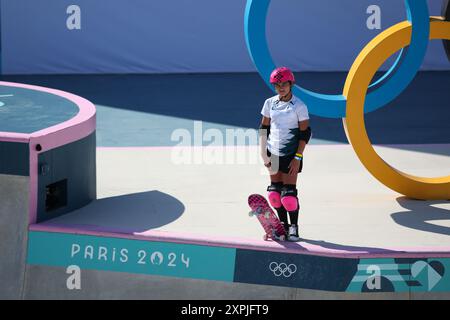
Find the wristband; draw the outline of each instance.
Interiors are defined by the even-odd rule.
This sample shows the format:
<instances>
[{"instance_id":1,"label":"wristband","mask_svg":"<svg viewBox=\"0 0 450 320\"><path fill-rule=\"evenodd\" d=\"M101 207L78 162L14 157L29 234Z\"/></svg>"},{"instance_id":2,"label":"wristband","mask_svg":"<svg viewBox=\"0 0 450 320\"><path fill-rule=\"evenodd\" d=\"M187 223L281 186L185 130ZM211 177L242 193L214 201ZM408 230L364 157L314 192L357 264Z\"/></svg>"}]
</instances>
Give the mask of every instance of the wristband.
<instances>
[{"instance_id":1,"label":"wristband","mask_svg":"<svg viewBox=\"0 0 450 320\"><path fill-rule=\"evenodd\" d=\"M295 156L294 159L301 161L302 159L302 157L299 157Z\"/></svg>"}]
</instances>

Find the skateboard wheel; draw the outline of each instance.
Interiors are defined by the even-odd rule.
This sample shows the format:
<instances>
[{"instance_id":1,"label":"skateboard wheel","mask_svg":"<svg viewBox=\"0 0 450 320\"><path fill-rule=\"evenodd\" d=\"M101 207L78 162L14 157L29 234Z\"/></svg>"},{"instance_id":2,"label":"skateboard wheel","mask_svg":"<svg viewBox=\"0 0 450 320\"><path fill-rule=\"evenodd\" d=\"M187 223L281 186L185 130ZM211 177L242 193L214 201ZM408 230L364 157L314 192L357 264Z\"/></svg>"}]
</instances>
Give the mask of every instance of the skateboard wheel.
<instances>
[{"instance_id":1,"label":"skateboard wheel","mask_svg":"<svg viewBox=\"0 0 450 320\"><path fill-rule=\"evenodd\" d=\"M264 242L265 241L268 241L269 237L266 233L263 237Z\"/></svg>"},{"instance_id":2,"label":"skateboard wheel","mask_svg":"<svg viewBox=\"0 0 450 320\"><path fill-rule=\"evenodd\" d=\"M251 211L248 213L249 217L253 217L254 213L255 215L254 211Z\"/></svg>"},{"instance_id":3,"label":"skateboard wheel","mask_svg":"<svg viewBox=\"0 0 450 320\"><path fill-rule=\"evenodd\" d=\"M283 235L279 237L280 239L280 241L286 241L286 237L287 236Z\"/></svg>"}]
</instances>

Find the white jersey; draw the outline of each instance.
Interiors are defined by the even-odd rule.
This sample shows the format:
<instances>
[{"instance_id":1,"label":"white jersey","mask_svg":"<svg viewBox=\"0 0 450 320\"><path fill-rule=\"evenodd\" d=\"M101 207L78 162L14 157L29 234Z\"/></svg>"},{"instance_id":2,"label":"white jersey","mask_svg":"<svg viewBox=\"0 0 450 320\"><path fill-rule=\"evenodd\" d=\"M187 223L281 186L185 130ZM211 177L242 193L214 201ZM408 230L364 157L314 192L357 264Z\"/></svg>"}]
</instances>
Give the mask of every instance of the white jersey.
<instances>
[{"instance_id":1,"label":"white jersey","mask_svg":"<svg viewBox=\"0 0 450 320\"><path fill-rule=\"evenodd\" d=\"M271 119L270 126L270 132L268 140L268 150L273 154L280 156L295 154L298 148L300 130L299 129L298 122L310 119L307 108L303 101L293 95L291 100L287 102L281 101L277 95L266 100L263 106L261 113L262 115Z\"/></svg>"}]
</instances>

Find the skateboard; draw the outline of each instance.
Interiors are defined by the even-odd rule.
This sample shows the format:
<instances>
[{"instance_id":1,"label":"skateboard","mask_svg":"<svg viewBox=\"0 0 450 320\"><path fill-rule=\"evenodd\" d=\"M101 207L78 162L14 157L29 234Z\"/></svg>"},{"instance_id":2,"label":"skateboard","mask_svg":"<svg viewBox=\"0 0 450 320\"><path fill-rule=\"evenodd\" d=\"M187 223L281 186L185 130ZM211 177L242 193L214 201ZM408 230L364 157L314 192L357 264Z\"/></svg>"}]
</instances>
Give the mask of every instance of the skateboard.
<instances>
[{"instance_id":1,"label":"skateboard","mask_svg":"<svg viewBox=\"0 0 450 320\"><path fill-rule=\"evenodd\" d=\"M286 233L284 228L281 222L270 206L265 197L261 195L257 194L253 194L248 197L248 203L251 209L248 216L256 216L259 221L264 229L265 233L263 238L266 242L270 239L284 241L286 240Z\"/></svg>"}]
</instances>

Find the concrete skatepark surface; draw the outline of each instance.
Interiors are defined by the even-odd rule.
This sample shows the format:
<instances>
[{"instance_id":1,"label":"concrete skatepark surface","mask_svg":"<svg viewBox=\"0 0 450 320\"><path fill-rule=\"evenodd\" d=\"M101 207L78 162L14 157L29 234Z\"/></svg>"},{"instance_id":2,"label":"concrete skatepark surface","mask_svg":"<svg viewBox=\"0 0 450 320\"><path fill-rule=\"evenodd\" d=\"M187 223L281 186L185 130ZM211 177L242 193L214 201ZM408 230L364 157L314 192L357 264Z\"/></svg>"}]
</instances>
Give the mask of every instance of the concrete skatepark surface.
<instances>
[{"instance_id":1,"label":"concrete skatepark surface","mask_svg":"<svg viewBox=\"0 0 450 320\"><path fill-rule=\"evenodd\" d=\"M173 164L177 147L171 148L98 148L98 200L80 209L59 218L53 219L44 224L64 227L79 226L96 229L103 228L108 231L144 234L148 230L212 237L230 237L260 241L264 232L257 221L248 217L247 196L253 193L267 194L265 190L269 182L267 174L255 154L259 153L256 147L215 147L193 148L192 153L221 153L225 156L217 159L224 161L227 154L237 162L238 152L245 155L249 163L253 157L258 162L250 164ZM299 175L300 225L302 237L320 245L320 240L333 247L346 246L376 248L407 247L429 247L437 249L449 247L450 226L446 220L446 211L450 209L448 201L423 201L408 199L386 188L366 172L348 145L310 145L305 152L305 171ZM376 148L388 159L393 159L404 171L427 176L441 175L449 166L450 145L416 146L417 151L383 147ZM427 149L447 153L447 156L426 153ZM433 163L433 167L425 169L419 164Z\"/></svg>"},{"instance_id":2,"label":"concrete skatepark surface","mask_svg":"<svg viewBox=\"0 0 450 320\"><path fill-rule=\"evenodd\" d=\"M252 193L265 194L269 178L259 159L257 146L250 143L207 146L177 146L171 138L173 131L180 128L195 132L195 121L202 120L204 129L253 129L258 126L261 97L271 95L254 75L196 76L197 81L218 81L227 89L214 111L201 103L196 110L177 100L172 109L164 108L163 92L149 103L147 93L125 97L112 87L131 86L128 77L105 76L103 84L94 90L85 76L33 77L11 77L7 80L49 85L85 96L96 104L98 124L96 159L97 165L97 200L81 208L38 224L26 225L28 193L17 193L19 189L27 190L28 177L3 175L0 184L3 196L1 211L8 219L2 218L1 229L4 240L0 249L8 258L2 262L0 276L5 289L0 291L1 298L116 299L120 298L181 299L418 299L449 298L450 242L449 201L423 201L408 199L385 187L368 173L344 139L341 120L312 118L315 135L305 151L304 172L299 175L300 221L301 242L295 243L266 242L262 240L263 230L256 220L248 216L247 196ZM421 74L404 95L382 110L367 115L370 134L377 146L376 150L388 163L405 172L428 177L447 175L450 162L450 131L448 127L448 72ZM118 266L115 261L89 261L89 247L108 248L108 260L112 248L127 248L130 252L144 248L152 258L144 269L132 264ZM79 264L82 274L82 290L67 290L67 268L71 264ZM370 275L369 266L381 267L383 290L368 291L364 283ZM251 83L259 94L245 97L239 114L229 102L241 97L239 81ZM428 103L436 110L428 119L417 119L425 102L422 85L440 97ZM158 270L154 264L160 253L177 255L177 267ZM266 268L273 262L295 265L292 278L271 273ZM336 74L321 76L308 75L312 84L327 84L329 89L336 85ZM172 82L172 76L133 77L138 84L162 80ZM193 264L191 270L180 269L180 257L188 252ZM77 256L78 245L85 250L83 257ZM185 101L191 101L186 86ZM180 75L180 82L187 81L189 77Z\"/></svg>"},{"instance_id":3,"label":"concrete skatepark surface","mask_svg":"<svg viewBox=\"0 0 450 320\"><path fill-rule=\"evenodd\" d=\"M414 270L414 266L430 257L441 257L443 262L450 256L448 219L449 201L422 201L407 199L387 189L365 172L349 145L311 145L308 149L308 170L300 176L301 185L306 185L301 195L300 233L303 239L298 243L262 241L263 230L256 219L247 216L246 195L252 192L264 193L267 176L259 163L235 165L177 165L172 163L175 148L98 148L99 200L69 214L31 227L34 232L61 232L106 237L120 237L159 242L231 248L268 254L277 252L287 259L288 253L300 257L312 257L360 259L358 269L376 263L385 268L400 267L400 262L409 264L406 270ZM405 291L361 294L328 290L312 290L307 287L291 288L286 284L268 286L241 282L235 279L235 283L187 279L182 281L156 276L128 275L126 279L110 272L95 271L87 269L82 273L90 288L95 282L99 288L78 292L65 291L61 297L70 298L124 298L124 291L104 283L114 283L127 291L126 297L158 299L306 299L449 299L447 292L421 292L410 288ZM377 147L379 153L406 169L417 174L440 175L448 165L448 145L416 146L415 151L402 150L401 146ZM48 268L38 265L31 266L27 274L45 278L55 273L65 276L64 268ZM255 147L240 147L238 151L250 154L257 152ZM323 262L304 262L317 272ZM420 164L432 161L437 167L424 170ZM56 287L50 287L44 296L55 297ZM233 190L225 189L235 181L235 176L240 176L239 182ZM29 299L40 295L31 288L27 292ZM196 148L195 152L211 152L213 147ZM225 153L234 152L236 148L218 147ZM125 162L129 165L126 170L115 170ZM333 165L324 160L331 157L336 160ZM177 179L185 181L182 186L176 184ZM156 286L158 290L148 290L148 286ZM165 172L177 172L177 175L166 175ZM191 289L195 294L187 294Z\"/></svg>"}]
</instances>

